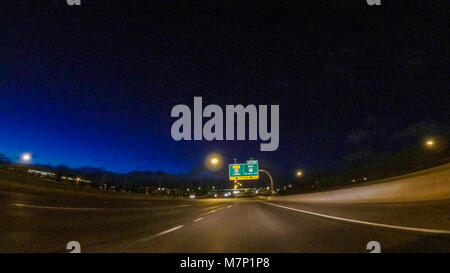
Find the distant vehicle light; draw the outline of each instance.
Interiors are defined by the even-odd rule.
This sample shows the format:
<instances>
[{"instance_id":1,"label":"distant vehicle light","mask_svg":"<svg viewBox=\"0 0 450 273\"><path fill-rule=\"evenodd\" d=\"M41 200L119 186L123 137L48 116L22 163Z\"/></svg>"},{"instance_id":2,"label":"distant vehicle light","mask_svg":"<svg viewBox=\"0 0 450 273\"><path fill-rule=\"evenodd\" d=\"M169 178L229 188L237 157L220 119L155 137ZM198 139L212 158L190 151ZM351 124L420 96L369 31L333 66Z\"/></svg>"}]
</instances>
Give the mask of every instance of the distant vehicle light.
<instances>
[{"instance_id":1,"label":"distant vehicle light","mask_svg":"<svg viewBox=\"0 0 450 273\"><path fill-rule=\"evenodd\" d=\"M193 194L192 193L189 197L189 198L194 199L197 197Z\"/></svg>"},{"instance_id":2,"label":"distant vehicle light","mask_svg":"<svg viewBox=\"0 0 450 273\"><path fill-rule=\"evenodd\" d=\"M214 197L217 197L217 194L214 194Z\"/></svg>"},{"instance_id":3,"label":"distant vehicle light","mask_svg":"<svg viewBox=\"0 0 450 273\"><path fill-rule=\"evenodd\" d=\"M239 191L233 191L233 194L239 194L241 192Z\"/></svg>"}]
</instances>

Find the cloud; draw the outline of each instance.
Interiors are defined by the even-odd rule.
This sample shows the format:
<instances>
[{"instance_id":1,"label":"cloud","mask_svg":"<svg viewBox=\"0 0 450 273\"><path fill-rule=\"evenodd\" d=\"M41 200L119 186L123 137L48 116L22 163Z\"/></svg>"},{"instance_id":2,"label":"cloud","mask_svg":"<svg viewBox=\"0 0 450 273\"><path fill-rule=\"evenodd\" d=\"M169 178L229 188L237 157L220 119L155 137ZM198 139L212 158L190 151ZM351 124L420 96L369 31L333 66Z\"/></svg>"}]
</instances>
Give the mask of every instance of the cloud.
<instances>
[{"instance_id":1,"label":"cloud","mask_svg":"<svg viewBox=\"0 0 450 273\"><path fill-rule=\"evenodd\" d=\"M357 129L357 130L350 132L348 136L348 141L349 139L350 143L357 144L362 142L369 137L370 137L371 133L369 130Z\"/></svg>"},{"instance_id":2,"label":"cloud","mask_svg":"<svg viewBox=\"0 0 450 273\"><path fill-rule=\"evenodd\" d=\"M401 140L411 138L421 138L429 136L438 135L442 133L443 131L448 130L447 126L441 125L436 122L432 121L422 120L423 121L416 122L411 124L404 129L394 133L396 139Z\"/></svg>"},{"instance_id":3,"label":"cloud","mask_svg":"<svg viewBox=\"0 0 450 273\"><path fill-rule=\"evenodd\" d=\"M361 147L357 147L355 151L347 154L346 156L346 160L353 162L358 161L362 161L372 157L374 153L373 147L369 146L359 146Z\"/></svg>"},{"instance_id":4,"label":"cloud","mask_svg":"<svg viewBox=\"0 0 450 273\"><path fill-rule=\"evenodd\" d=\"M361 128L357 128L353 130L349 133L347 137L350 143L353 144L359 144L365 142L367 142L376 137L380 135L383 135L386 130L385 129L383 125L378 122L376 118L372 117L367 117L362 124Z\"/></svg>"}]
</instances>

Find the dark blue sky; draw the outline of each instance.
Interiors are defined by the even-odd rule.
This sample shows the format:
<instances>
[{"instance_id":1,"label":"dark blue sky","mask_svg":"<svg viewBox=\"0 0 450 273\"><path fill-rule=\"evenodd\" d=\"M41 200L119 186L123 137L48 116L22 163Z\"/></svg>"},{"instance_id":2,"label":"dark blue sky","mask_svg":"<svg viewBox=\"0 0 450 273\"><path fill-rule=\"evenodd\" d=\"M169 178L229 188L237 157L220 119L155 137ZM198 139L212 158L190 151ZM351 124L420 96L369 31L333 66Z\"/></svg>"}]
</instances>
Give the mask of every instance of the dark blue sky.
<instances>
[{"instance_id":1,"label":"dark blue sky","mask_svg":"<svg viewBox=\"0 0 450 273\"><path fill-rule=\"evenodd\" d=\"M329 168L343 166L361 150L388 153L418 142L426 136L448 132L448 119L450 62L448 40L445 30L449 28L445 13L438 5L404 6L405 2L375 10L362 3L327 1L316 4L287 1L164 1L155 2L137 1L132 4L124 1L84 1L81 7L67 7L64 1L48 1L4 1L0 9L0 152L15 160L23 152L33 152L35 163L80 167L87 165L120 172L145 169L184 173L201 164L210 151L222 153L227 164L237 157L241 162L251 157L270 162L277 168L289 171L299 168ZM192 105L194 96L203 96L204 104L280 104L280 146L276 152L259 152L259 142L174 142L170 136L170 109L180 103ZM426 9L432 9L433 15L427 16Z\"/></svg>"}]
</instances>

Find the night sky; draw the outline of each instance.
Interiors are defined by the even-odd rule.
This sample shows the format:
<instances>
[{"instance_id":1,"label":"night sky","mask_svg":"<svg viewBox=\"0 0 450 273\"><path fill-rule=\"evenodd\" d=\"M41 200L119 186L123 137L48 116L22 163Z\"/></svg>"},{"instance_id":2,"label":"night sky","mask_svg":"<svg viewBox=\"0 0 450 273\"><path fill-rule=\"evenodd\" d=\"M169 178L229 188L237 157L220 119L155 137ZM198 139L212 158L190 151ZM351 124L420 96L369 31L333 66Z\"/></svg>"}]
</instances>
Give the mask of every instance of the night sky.
<instances>
[{"instance_id":1,"label":"night sky","mask_svg":"<svg viewBox=\"0 0 450 273\"><path fill-rule=\"evenodd\" d=\"M225 163L231 163L235 157L242 162L252 157L287 171L299 168L335 168L380 152L390 153L421 141L426 137L448 132L449 120L450 90L449 9L440 1L383 1L382 7L370 7L363 0L345 1L205 1L105 1L83 0L81 7L68 7L64 0L30 1L0 1L0 152L16 162L22 152L33 152L35 163L79 167L88 165L118 172L137 170L160 170L172 173L188 173L203 162L208 153L217 152L223 155ZM217 104L225 108L226 104L280 105L280 145L276 152L259 152L260 141L173 141L169 131L175 119L170 117L171 108L178 104L187 104L193 109L193 96L202 96L204 105Z\"/></svg>"}]
</instances>

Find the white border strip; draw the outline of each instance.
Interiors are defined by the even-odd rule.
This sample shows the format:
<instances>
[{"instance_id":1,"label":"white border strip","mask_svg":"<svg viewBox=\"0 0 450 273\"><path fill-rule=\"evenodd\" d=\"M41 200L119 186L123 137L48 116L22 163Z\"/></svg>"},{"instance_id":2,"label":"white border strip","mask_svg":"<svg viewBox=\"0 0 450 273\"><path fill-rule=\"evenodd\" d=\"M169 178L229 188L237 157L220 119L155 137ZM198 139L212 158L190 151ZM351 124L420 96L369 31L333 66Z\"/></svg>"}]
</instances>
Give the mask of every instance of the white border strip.
<instances>
[{"instance_id":1,"label":"white border strip","mask_svg":"<svg viewBox=\"0 0 450 273\"><path fill-rule=\"evenodd\" d=\"M393 229L412 231L425 233L442 234L450 234L450 230L442 230L422 228L409 227L393 225L384 224L372 222L370 222L339 217L321 214L307 211L293 208L266 202L262 202L269 205L278 207L303 213L313 215L330 219L359 224L375 226Z\"/></svg>"},{"instance_id":2,"label":"white border strip","mask_svg":"<svg viewBox=\"0 0 450 273\"><path fill-rule=\"evenodd\" d=\"M185 225L181 225L174 227L170 229L163 231L149 237L139 240L140 242L144 242L149 240L166 234L174 231L179 229L183 227Z\"/></svg>"}]
</instances>

